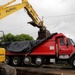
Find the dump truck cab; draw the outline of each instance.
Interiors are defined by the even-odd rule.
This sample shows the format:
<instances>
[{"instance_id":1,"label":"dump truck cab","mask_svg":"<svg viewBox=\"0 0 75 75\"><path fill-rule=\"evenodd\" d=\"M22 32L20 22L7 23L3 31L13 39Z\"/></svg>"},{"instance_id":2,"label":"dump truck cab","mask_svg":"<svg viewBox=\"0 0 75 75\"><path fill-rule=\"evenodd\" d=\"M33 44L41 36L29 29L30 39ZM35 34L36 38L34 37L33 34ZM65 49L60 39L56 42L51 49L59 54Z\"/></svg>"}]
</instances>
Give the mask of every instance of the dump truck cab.
<instances>
[{"instance_id":1,"label":"dump truck cab","mask_svg":"<svg viewBox=\"0 0 75 75\"><path fill-rule=\"evenodd\" d=\"M57 57L55 58L57 63L59 61L65 62L63 61L67 61L67 63L69 63L75 70L75 45L74 41L70 38L66 37L64 34L60 33L55 35L54 35L52 39L51 38L51 42L53 39L54 43L52 45L51 43L50 50L55 51L55 55Z\"/></svg>"},{"instance_id":2,"label":"dump truck cab","mask_svg":"<svg viewBox=\"0 0 75 75\"><path fill-rule=\"evenodd\" d=\"M68 38L65 36L60 36L62 37L57 37L56 40L56 52L58 59L59 60L63 60L61 61L66 60L75 70L75 44L73 40L69 38Z\"/></svg>"},{"instance_id":3,"label":"dump truck cab","mask_svg":"<svg viewBox=\"0 0 75 75\"><path fill-rule=\"evenodd\" d=\"M56 44L55 42L56 46L56 51L58 55L59 58L62 59L67 59L71 57L75 52L75 44L73 40L65 36L65 35L61 33L55 36L55 40Z\"/></svg>"}]
</instances>

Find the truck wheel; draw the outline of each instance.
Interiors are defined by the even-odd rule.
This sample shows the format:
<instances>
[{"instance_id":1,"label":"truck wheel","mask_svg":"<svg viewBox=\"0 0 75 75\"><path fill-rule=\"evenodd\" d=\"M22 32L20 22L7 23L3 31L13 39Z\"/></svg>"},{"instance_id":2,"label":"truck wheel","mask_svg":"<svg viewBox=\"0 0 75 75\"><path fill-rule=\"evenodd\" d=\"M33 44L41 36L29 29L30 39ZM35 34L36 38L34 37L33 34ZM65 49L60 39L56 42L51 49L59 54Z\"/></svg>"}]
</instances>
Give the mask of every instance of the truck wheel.
<instances>
[{"instance_id":1,"label":"truck wheel","mask_svg":"<svg viewBox=\"0 0 75 75\"><path fill-rule=\"evenodd\" d=\"M12 61L12 65L17 66L19 66L21 63L21 58L19 57L13 57Z\"/></svg>"},{"instance_id":2,"label":"truck wheel","mask_svg":"<svg viewBox=\"0 0 75 75\"><path fill-rule=\"evenodd\" d=\"M38 67L42 65L43 63L43 58L41 56L37 56L35 59L35 63L37 67L38 65Z\"/></svg>"},{"instance_id":3,"label":"truck wheel","mask_svg":"<svg viewBox=\"0 0 75 75\"><path fill-rule=\"evenodd\" d=\"M27 56L26 58L25 56L23 61L25 65L30 65L31 63L31 57Z\"/></svg>"},{"instance_id":4,"label":"truck wheel","mask_svg":"<svg viewBox=\"0 0 75 75\"><path fill-rule=\"evenodd\" d=\"M74 70L75 68L75 57L73 57L70 62L71 65Z\"/></svg>"},{"instance_id":5,"label":"truck wheel","mask_svg":"<svg viewBox=\"0 0 75 75\"><path fill-rule=\"evenodd\" d=\"M5 62L6 64L10 64L10 60L9 56L6 56Z\"/></svg>"}]
</instances>

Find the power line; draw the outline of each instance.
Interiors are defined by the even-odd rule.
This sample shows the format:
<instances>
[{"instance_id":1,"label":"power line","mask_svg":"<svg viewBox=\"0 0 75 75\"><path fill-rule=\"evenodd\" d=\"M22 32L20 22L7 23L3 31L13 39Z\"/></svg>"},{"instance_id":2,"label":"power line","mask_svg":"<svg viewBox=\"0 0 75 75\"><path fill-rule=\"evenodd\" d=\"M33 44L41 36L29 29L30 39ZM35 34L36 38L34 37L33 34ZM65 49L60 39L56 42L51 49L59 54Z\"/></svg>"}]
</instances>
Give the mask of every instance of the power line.
<instances>
[{"instance_id":1,"label":"power line","mask_svg":"<svg viewBox=\"0 0 75 75\"><path fill-rule=\"evenodd\" d=\"M43 18L55 17L59 17L70 16L75 15L75 13L71 14L67 14L63 15L51 16L46 16Z\"/></svg>"},{"instance_id":2,"label":"power line","mask_svg":"<svg viewBox=\"0 0 75 75\"><path fill-rule=\"evenodd\" d=\"M4 32L15 31L16 31L20 29L25 28L25 26L20 27L9 30L5 30ZM27 28L24 30L29 30ZM31 31L30 33L32 33ZM33 33L35 33L34 31Z\"/></svg>"},{"instance_id":3,"label":"power line","mask_svg":"<svg viewBox=\"0 0 75 75\"><path fill-rule=\"evenodd\" d=\"M26 26L21 26L23 27L16 28L9 30L4 30L7 32L8 31L12 31L20 29L25 27Z\"/></svg>"}]
</instances>

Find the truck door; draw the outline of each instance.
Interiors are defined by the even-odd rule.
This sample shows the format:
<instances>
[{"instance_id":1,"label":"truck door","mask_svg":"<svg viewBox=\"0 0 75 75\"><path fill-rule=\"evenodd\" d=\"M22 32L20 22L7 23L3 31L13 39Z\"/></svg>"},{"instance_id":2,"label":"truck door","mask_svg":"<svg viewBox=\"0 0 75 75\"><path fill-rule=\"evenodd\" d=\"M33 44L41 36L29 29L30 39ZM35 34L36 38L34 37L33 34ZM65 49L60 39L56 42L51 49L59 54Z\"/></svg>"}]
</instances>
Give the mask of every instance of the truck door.
<instances>
[{"instance_id":1,"label":"truck door","mask_svg":"<svg viewBox=\"0 0 75 75\"><path fill-rule=\"evenodd\" d=\"M64 55L68 56L69 56L69 55L71 52L71 45L69 40L63 37L61 37L57 39L58 45L58 55L59 55L66 56Z\"/></svg>"}]
</instances>

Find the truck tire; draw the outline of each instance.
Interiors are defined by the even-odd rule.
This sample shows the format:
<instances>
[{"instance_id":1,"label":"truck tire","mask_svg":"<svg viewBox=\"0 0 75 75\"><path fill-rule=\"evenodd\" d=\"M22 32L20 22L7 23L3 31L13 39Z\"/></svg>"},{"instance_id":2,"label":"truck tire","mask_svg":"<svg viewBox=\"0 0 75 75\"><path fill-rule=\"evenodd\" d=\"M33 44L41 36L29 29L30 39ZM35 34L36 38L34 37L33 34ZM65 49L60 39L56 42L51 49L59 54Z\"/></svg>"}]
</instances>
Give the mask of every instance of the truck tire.
<instances>
[{"instance_id":1,"label":"truck tire","mask_svg":"<svg viewBox=\"0 0 75 75\"><path fill-rule=\"evenodd\" d=\"M72 57L71 62L70 60L70 64L74 70L75 68L75 57Z\"/></svg>"},{"instance_id":2,"label":"truck tire","mask_svg":"<svg viewBox=\"0 0 75 75\"><path fill-rule=\"evenodd\" d=\"M35 65L38 67L42 65L43 65L44 61L43 63L43 57L39 56L38 55L35 59Z\"/></svg>"},{"instance_id":3,"label":"truck tire","mask_svg":"<svg viewBox=\"0 0 75 75\"><path fill-rule=\"evenodd\" d=\"M25 65L30 65L32 60L31 61L31 57L27 56L26 58L25 56L23 61Z\"/></svg>"},{"instance_id":4,"label":"truck tire","mask_svg":"<svg viewBox=\"0 0 75 75\"><path fill-rule=\"evenodd\" d=\"M14 66L18 66L21 65L21 58L16 56L17 57L13 57L12 62L13 67Z\"/></svg>"},{"instance_id":5,"label":"truck tire","mask_svg":"<svg viewBox=\"0 0 75 75\"><path fill-rule=\"evenodd\" d=\"M5 62L6 64L10 64L10 60L9 56L6 56Z\"/></svg>"},{"instance_id":6,"label":"truck tire","mask_svg":"<svg viewBox=\"0 0 75 75\"><path fill-rule=\"evenodd\" d=\"M4 63L0 63L0 75L17 75L16 69L15 68L8 65Z\"/></svg>"}]
</instances>

